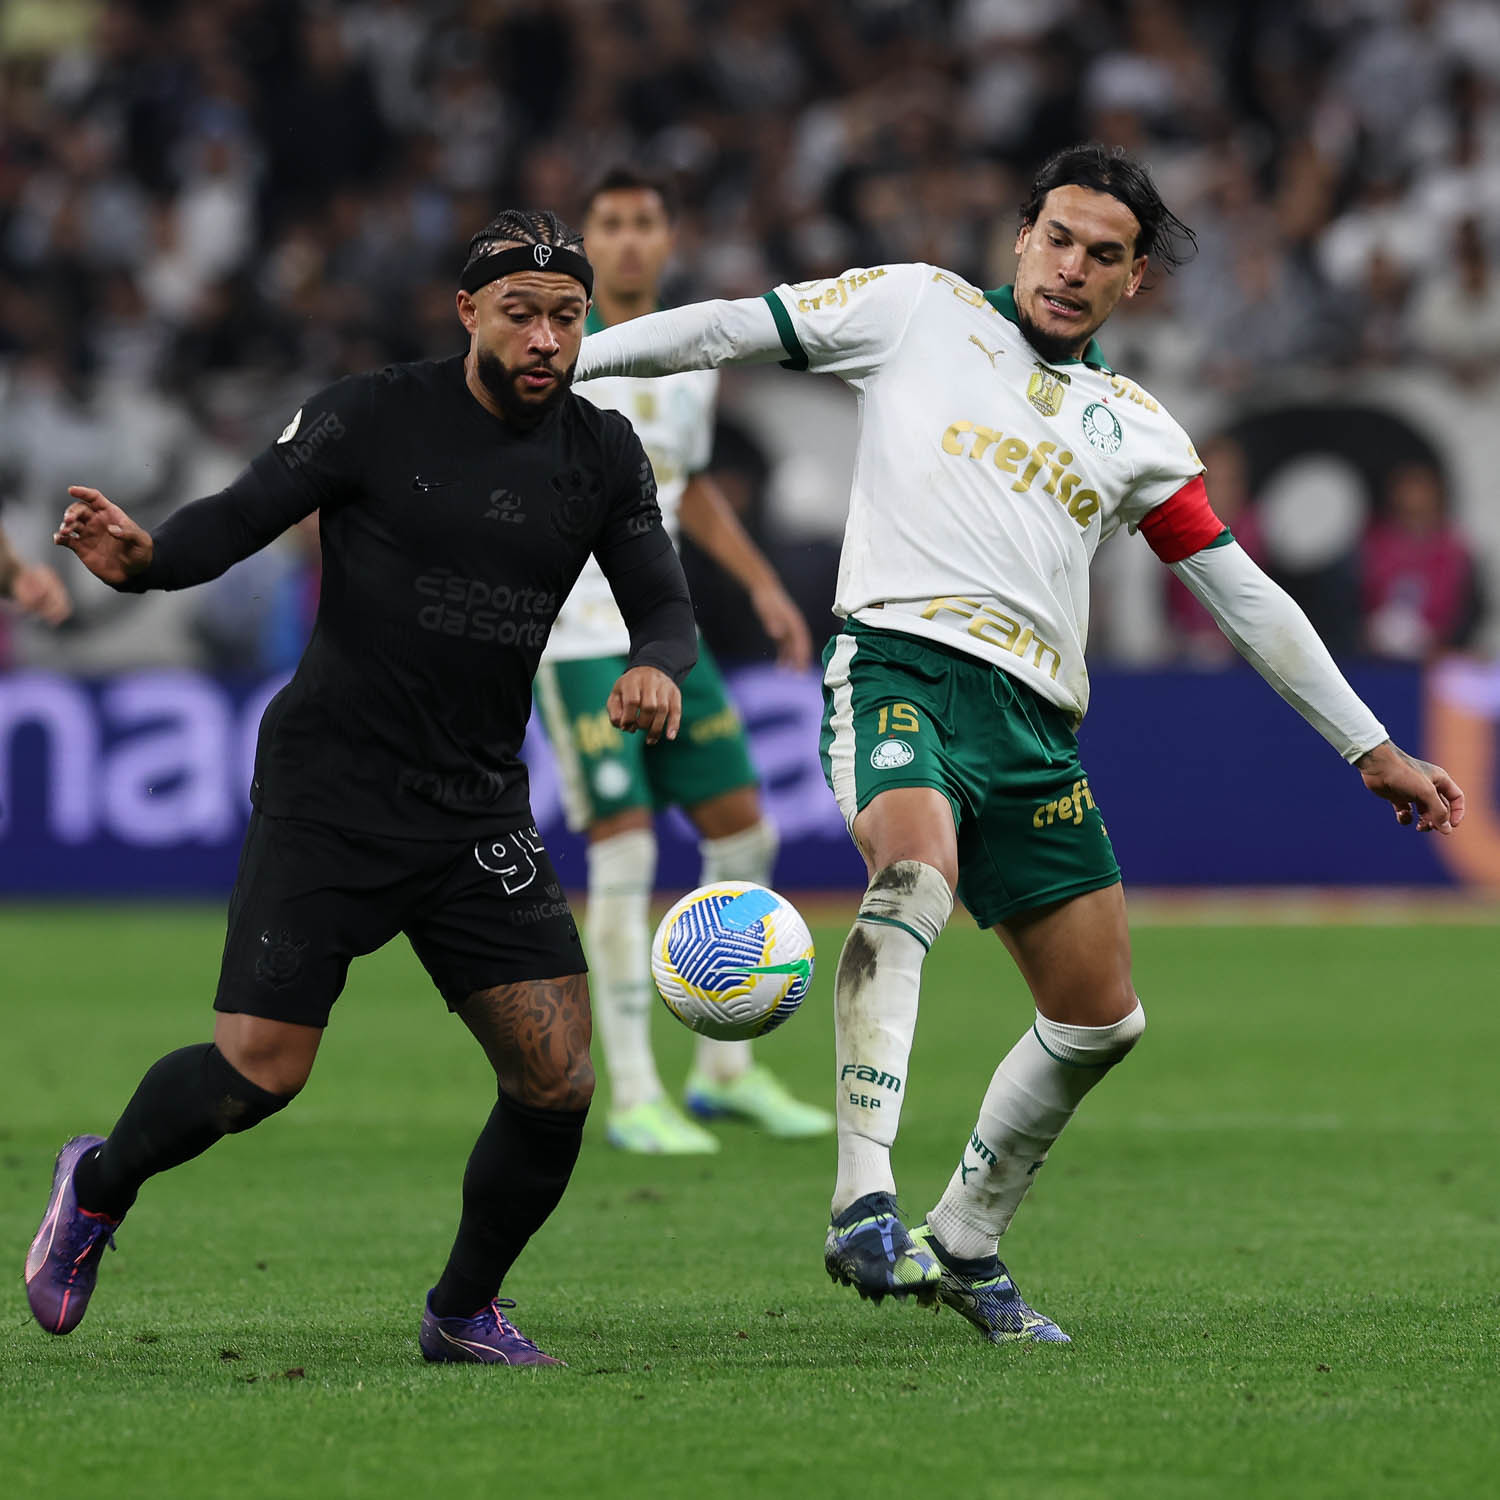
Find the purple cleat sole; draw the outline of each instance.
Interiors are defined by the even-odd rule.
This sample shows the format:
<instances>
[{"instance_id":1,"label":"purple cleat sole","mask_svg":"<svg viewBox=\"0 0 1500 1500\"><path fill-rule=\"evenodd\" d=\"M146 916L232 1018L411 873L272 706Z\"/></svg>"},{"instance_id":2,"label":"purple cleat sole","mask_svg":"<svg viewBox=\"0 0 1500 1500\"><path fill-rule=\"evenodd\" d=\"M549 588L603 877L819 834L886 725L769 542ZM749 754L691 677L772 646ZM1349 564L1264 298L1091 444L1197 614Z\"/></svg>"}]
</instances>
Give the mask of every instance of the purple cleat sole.
<instances>
[{"instance_id":1,"label":"purple cleat sole","mask_svg":"<svg viewBox=\"0 0 1500 1500\"><path fill-rule=\"evenodd\" d=\"M419 1344L423 1357L430 1362L490 1363L512 1365L562 1365L566 1363L547 1354L509 1322L502 1310L516 1305L510 1299L497 1299L474 1316L437 1317L432 1311L430 1292L420 1326Z\"/></svg>"},{"instance_id":2,"label":"purple cleat sole","mask_svg":"<svg viewBox=\"0 0 1500 1500\"><path fill-rule=\"evenodd\" d=\"M36 1321L48 1332L59 1336L70 1333L84 1316L95 1285L99 1263L106 1245L111 1246L118 1221L80 1209L72 1186L78 1159L104 1142L98 1135L81 1135L66 1142L56 1159L51 1194L44 1216L26 1258L25 1279L29 1304Z\"/></svg>"}]
</instances>

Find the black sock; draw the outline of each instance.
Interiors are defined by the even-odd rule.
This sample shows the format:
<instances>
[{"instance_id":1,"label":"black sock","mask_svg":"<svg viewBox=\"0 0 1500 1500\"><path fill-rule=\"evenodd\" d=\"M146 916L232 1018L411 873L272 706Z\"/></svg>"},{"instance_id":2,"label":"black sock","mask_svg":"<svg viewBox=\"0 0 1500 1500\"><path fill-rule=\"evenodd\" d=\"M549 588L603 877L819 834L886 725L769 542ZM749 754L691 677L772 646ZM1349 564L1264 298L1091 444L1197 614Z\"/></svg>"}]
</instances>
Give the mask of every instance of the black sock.
<instances>
[{"instance_id":1,"label":"black sock","mask_svg":"<svg viewBox=\"0 0 1500 1500\"><path fill-rule=\"evenodd\" d=\"M240 1074L211 1043L184 1048L164 1056L148 1070L105 1143L79 1160L75 1176L75 1193L81 1207L119 1220L131 1206L141 1185L152 1176L196 1157L226 1134L245 1130L286 1106L292 1096L271 1094Z\"/></svg>"},{"instance_id":2,"label":"black sock","mask_svg":"<svg viewBox=\"0 0 1500 1500\"><path fill-rule=\"evenodd\" d=\"M950 1270L961 1275L978 1276L993 1273L999 1264L997 1252L983 1257L968 1259L959 1257L948 1251L934 1235L929 1235L928 1244L940 1262Z\"/></svg>"},{"instance_id":3,"label":"black sock","mask_svg":"<svg viewBox=\"0 0 1500 1500\"><path fill-rule=\"evenodd\" d=\"M522 1104L502 1092L470 1155L463 1181L463 1209L459 1229L446 1267L431 1297L432 1310L439 1317L469 1316L486 1306L497 1294L504 1275L561 1199L579 1152L587 1111L542 1110Z\"/></svg>"}]
</instances>

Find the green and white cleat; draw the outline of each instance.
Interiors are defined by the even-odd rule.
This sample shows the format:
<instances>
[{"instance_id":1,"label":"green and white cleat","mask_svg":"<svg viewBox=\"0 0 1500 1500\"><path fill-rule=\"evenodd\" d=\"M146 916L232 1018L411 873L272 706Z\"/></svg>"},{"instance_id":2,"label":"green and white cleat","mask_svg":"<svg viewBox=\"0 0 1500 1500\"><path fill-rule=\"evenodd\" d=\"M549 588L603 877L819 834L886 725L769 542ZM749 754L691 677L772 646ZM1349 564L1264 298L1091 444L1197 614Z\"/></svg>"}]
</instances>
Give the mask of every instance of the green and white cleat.
<instances>
[{"instance_id":1,"label":"green and white cleat","mask_svg":"<svg viewBox=\"0 0 1500 1500\"><path fill-rule=\"evenodd\" d=\"M690 1075L685 1086L685 1102L690 1113L703 1120L727 1118L749 1123L773 1137L785 1140L807 1139L827 1135L836 1128L833 1114L795 1098L771 1070L756 1064L728 1083L714 1082L698 1071Z\"/></svg>"},{"instance_id":2,"label":"green and white cleat","mask_svg":"<svg viewBox=\"0 0 1500 1500\"><path fill-rule=\"evenodd\" d=\"M922 1306L934 1305L939 1295L943 1270L928 1247L916 1243L898 1216L894 1199L889 1193L871 1193L857 1199L831 1222L825 1243L825 1267L833 1281L854 1287L862 1298L879 1302L886 1296L913 1297Z\"/></svg>"},{"instance_id":3,"label":"green and white cleat","mask_svg":"<svg viewBox=\"0 0 1500 1500\"><path fill-rule=\"evenodd\" d=\"M686 1117L672 1101L665 1097L660 1097L610 1115L607 1127L607 1140L613 1147L636 1154L657 1155L689 1155L717 1153L721 1148L719 1139Z\"/></svg>"},{"instance_id":4,"label":"green and white cleat","mask_svg":"<svg viewBox=\"0 0 1500 1500\"><path fill-rule=\"evenodd\" d=\"M912 1241L936 1260L941 1272L939 1299L973 1324L991 1343L1020 1342L1070 1343L1072 1339L1051 1320L1026 1304L1003 1262L993 1256L985 1263L956 1262L937 1240L925 1222L911 1230Z\"/></svg>"}]
</instances>

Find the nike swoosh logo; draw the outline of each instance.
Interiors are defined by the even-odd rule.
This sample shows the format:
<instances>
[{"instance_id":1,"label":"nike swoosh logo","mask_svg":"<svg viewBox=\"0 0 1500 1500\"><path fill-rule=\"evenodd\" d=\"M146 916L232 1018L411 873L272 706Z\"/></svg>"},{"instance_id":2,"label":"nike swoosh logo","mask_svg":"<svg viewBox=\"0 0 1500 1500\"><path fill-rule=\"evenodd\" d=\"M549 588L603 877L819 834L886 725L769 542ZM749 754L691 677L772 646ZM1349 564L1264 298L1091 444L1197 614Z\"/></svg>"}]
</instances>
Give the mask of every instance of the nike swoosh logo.
<instances>
[{"instance_id":1,"label":"nike swoosh logo","mask_svg":"<svg viewBox=\"0 0 1500 1500\"><path fill-rule=\"evenodd\" d=\"M729 977L747 977L753 975L775 975L788 974L795 975L806 981L810 979L812 972L812 964L808 959L801 958L783 964L748 967Z\"/></svg>"},{"instance_id":2,"label":"nike swoosh logo","mask_svg":"<svg viewBox=\"0 0 1500 1500\"><path fill-rule=\"evenodd\" d=\"M427 492L438 488L451 486L458 481L451 479L428 480L418 476L414 476L412 482L412 490L419 492Z\"/></svg>"},{"instance_id":3,"label":"nike swoosh logo","mask_svg":"<svg viewBox=\"0 0 1500 1500\"><path fill-rule=\"evenodd\" d=\"M40 1272L48 1257L57 1228L61 1203L59 1199L44 1220L30 1248L26 1264L25 1281L28 1285Z\"/></svg>"},{"instance_id":4,"label":"nike swoosh logo","mask_svg":"<svg viewBox=\"0 0 1500 1500\"><path fill-rule=\"evenodd\" d=\"M479 1342L460 1339L439 1328L438 1332L445 1342L454 1347L468 1351L480 1356L479 1362L500 1362L508 1365L510 1361L503 1351L497 1350L494 1346ZM495 1354L499 1356L498 1360L494 1359Z\"/></svg>"}]
</instances>

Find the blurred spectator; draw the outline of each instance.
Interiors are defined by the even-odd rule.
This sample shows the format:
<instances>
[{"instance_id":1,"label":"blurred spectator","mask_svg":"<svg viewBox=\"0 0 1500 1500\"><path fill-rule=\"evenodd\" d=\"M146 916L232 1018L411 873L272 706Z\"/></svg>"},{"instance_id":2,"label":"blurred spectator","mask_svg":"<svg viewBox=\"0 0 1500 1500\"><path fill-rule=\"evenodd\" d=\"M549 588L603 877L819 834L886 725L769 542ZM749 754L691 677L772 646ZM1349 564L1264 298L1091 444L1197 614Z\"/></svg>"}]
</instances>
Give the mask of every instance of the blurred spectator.
<instances>
[{"instance_id":1,"label":"blurred spectator","mask_svg":"<svg viewBox=\"0 0 1500 1500\"><path fill-rule=\"evenodd\" d=\"M1469 548L1449 519L1442 477L1429 465L1413 464L1398 468L1389 478L1383 513L1368 529L1360 552L1366 641L1371 654L1398 660L1422 661L1445 649L1466 645L1476 631L1480 610L1476 574Z\"/></svg>"},{"instance_id":2,"label":"blurred spectator","mask_svg":"<svg viewBox=\"0 0 1500 1500\"><path fill-rule=\"evenodd\" d=\"M1122 313L1106 349L1135 378L1258 397L1313 367L1401 369L1414 355L1477 382L1500 360L1500 307L1492 259L1500 242L1500 9L1490 0L1331 0L1212 6L1172 0L746 0L711 6L680 0L126 0L59 7L11 0L0 40L0 388L19 392L19 410L0 413L0 466L40 473L25 414L35 411L38 361L67 370L37 429L76 438L80 460L114 441L124 389L147 411L171 405L178 428L170 448L244 461L268 436L257 420L219 430L216 409L266 413L346 370L454 351L453 279L468 233L506 200L570 210L603 164L629 158L676 174L685 200L671 299L746 294L884 259L931 259L986 287L1009 280L1021 184L1050 150L1091 133L1141 152L1203 245L1197 260ZM791 514L811 591L821 586L847 485L829 486L821 454L787 454L757 431L769 464L765 493L772 533ZM239 629L152 651L177 659L236 660L246 635ZM186 499L181 466L154 479L163 507Z\"/></svg>"},{"instance_id":3,"label":"blurred spectator","mask_svg":"<svg viewBox=\"0 0 1500 1500\"><path fill-rule=\"evenodd\" d=\"M0 670L10 665L8 612L14 611L33 616L47 626L61 625L71 615L72 605L68 591L56 571L47 564L24 561L13 549L3 527L0 527L0 598L5 607L0 609Z\"/></svg>"},{"instance_id":4,"label":"blurred spectator","mask_svg":"<svg viewBox=\"0 0 1500 1500\"><path fill-rule=\"evenodd\" d=\"M48 311L70 347L92 343L109 367L188 388L203 368L255 378L296 369L312 384L370 352L395 359L444 350L435 314L469 229L512 195L568 209L601 161L633 157L679 173L687 203L676 296L733 294L878 259L928 257L986 285L1006 276L1020 184L1041 155L1092 130L1144 153L1205 244L1201 267L1187 274L1162 350L1180 356L1190 331L1210 353L1210 377L1234 386L1289 361L1400 356L1406 279L1424 270L1461 216L1479 219L1481 237L1500 234L1500 43L1492 7L1470 0L1391 0L1379 5L1204 7L1177 0L953 0L947 4L749 0L708 8L678 0L239 0L217 7L172 0L115 0L70 12L69 25L25 27L26 47L0 62L0 352L31 344L19 322ZM83 328L101 303L109 327L96 339Z\"/></svg>"},{"instance_id":5,"label":"blurred spectator","mask_svg":"<svg viewBox=\"0 0 1500 1500\"><path fill-rule=\"evenodd\" d=\"M1410 312L1409 339L1415 349L1465 382L1477 384L1500 373L1500 282L1490 264L1476 219L1465 219L1454 234L1453 260L1436 271L1415 299Z\"/></svg>"}]
</instances>

